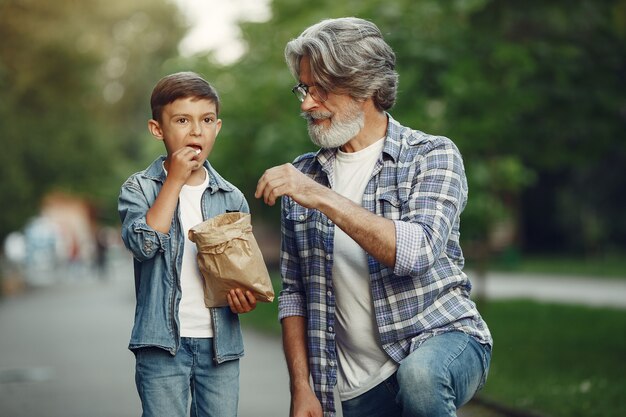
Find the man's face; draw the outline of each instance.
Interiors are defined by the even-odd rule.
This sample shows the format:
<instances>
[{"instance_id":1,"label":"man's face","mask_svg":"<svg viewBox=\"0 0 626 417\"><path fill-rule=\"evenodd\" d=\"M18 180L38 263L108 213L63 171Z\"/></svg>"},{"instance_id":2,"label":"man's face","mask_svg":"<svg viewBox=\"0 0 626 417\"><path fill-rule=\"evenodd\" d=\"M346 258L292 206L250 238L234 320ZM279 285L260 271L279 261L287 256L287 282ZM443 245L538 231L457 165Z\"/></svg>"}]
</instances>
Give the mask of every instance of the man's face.
<instances>
[{"instance_id":1,"label":"man's face","mask_svg":"<svg viewBox=\"0 0 626 417\"><path fill-rule=\"evenodd\" d=\"M328 93L328 99L323 102L316 100L309 93L301 104L302 116L308 121L308 131L313 143L322 148L336 148L344 145L359 134L364 125L364 112L360 103L347 95ZM305 56L301 59L300 72L300 82L309 86L314 86L315 82L311 76L309 58Z\"/></svg>"}]
</instances>

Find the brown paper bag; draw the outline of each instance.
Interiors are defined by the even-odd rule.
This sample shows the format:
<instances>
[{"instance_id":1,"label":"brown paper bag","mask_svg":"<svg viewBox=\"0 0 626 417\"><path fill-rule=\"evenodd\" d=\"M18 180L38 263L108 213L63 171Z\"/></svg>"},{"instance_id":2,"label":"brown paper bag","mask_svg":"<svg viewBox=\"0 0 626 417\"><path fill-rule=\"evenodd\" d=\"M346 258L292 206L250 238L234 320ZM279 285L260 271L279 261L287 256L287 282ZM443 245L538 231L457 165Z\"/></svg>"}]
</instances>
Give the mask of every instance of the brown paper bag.
<instances>
[{"instance_id":1,"label":"brown paper bag","mask_svg":"<svg viewBox=\"0 0 626 417\"><path fill-rule=\"evenodd\" d=\"M200 271L204 280L204 299L206 307L215 307L228 306L227 295L231 289L239 288L250 290L259 302L272 302L274 298L274 292L268 271L257 243L252 232L251 217L249 213L233 212L216 216L197 225L189 230L189 239L196 244L198 251L197 259Z\"/></svg>"}]
</instances>

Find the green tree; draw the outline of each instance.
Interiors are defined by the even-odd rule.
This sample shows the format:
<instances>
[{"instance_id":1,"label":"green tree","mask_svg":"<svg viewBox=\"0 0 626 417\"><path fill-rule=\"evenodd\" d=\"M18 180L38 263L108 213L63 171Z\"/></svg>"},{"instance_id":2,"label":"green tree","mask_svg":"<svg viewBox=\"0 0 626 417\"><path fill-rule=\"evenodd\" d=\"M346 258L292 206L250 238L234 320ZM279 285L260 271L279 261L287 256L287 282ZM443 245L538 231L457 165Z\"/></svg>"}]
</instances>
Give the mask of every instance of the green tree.
<instances>
[{"instance_id":1,"label":"green tree","mask_svg":"<svg viewBox=\"0 0 626 417\"><path fill-rule=\"evenodd\" d=\"M0 198L5 202L0 223L0 240L10 231L21 228L27 219L38 211L40 198L49 190L63 190L82 195L102 207L107 219L115 219L115 201L122 178L142 155L140 142L149 113L147 97L154 80L158 78L167 59L177 54L177 45L185 30L174 6L164 1L110 2L61 0L56 2L4 0L0 4L0 88L2 92L0 103L0 175L3 179L0 189Z\"/></svg>"},{"instance_id":2,"label":"green tree","mask_svg":"<svg viewBox=\"0 0 626 417\"><path fill-rule=\"evenodd\" d=\"M224 127L213 161L250 196L264 168L291 160L300 153L312 150L296 103L289 90L293 83L281 56L286 42L311 24L328 17L354 15L375 21L396 52L400 86L397 103L390 113L402 123L427 132L451 137L463 152L470 184L470 200L463 218L462 239L488 243L503 222L513 223L515 244L527 249L558 247L565 251L625 244L626 222L618 213L626 208L626 200L618 197L626 185L622 167L626 161L626 144L619 139L626 126L624 89L626 6L623 0L564 2L507 2L492 0L472 0L443 2L436 0L354 1L338 2L325 0L309 5L291 0L274 0L269 22L241 24L249 52L237 63L224 67L203 59L197 65L213 80L224 96ZM607 161L623 174L606 173ZM540 232L549 231L551 238L547 240ZM500 182L503 171L509 180Z\"/></svg>"}]
</instances>

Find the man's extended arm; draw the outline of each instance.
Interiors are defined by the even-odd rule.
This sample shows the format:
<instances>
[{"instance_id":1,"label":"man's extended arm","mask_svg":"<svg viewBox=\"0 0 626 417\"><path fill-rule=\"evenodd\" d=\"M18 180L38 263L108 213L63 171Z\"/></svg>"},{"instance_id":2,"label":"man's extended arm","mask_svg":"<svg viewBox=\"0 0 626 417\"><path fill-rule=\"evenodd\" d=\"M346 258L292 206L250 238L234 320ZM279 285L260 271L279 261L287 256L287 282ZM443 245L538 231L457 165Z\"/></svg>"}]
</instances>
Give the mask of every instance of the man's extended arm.
<instances>
[{"instance_id":1,"label":"man's extended arm","mask_svg":"<svg viewBox=\"0 0 626 417\"><path fill-rule=\"evenodd\" d=\"M288 195L304 207L317 209L322 212L355 241L368 253L380 262L390 267L395 267L396 247L395 225L393 221L374 214L328 188L316 182L299 171L291 164L285 164L267 170L259 181L255 195L258 198L263 197L265 202L269 205L274 205L277 198L283 195Z\"/></svg>"}]
</instances>

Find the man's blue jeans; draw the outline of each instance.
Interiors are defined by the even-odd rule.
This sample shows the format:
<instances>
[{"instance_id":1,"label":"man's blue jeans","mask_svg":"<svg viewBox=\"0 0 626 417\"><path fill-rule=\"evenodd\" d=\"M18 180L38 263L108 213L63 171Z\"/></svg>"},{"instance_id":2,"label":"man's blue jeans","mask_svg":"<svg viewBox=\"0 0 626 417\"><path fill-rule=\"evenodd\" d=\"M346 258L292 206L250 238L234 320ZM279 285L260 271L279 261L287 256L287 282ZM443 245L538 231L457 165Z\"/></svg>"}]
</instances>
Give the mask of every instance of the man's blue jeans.
<instances>
[{"instance_id":1,"label":"man's blue jeans","mask_svg":"<svg viewBox=\"0 0 626 417\"><path fill-rule=\"evenodd\" d=\"M136 350L136 384L142 405L143 417L185 417L189 415L189 399L191 393L191 417L209 416L236 417L237 413L239 389L239 359L217 364L213 361L213 338L182 338L180 348L174 357L164 349L149 347Z\"/></svg>"},{"instance_id":2,"label":"man's blue jeans","mask_svg":"<svg viewBox=\"0 0 626 417\"><path fill-rule=\"evenodd\" d=\"M491 354L489 347L483 346L473 338L459 331L454 331L431 337L401 362L398 370L393 376L364 394L342 403L343 417L455 417L457 409L470 400L479 389L484 385L490 364Z\"/></svg>"}]
</instances>

